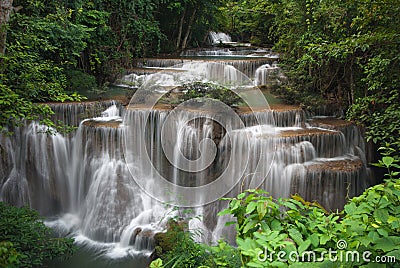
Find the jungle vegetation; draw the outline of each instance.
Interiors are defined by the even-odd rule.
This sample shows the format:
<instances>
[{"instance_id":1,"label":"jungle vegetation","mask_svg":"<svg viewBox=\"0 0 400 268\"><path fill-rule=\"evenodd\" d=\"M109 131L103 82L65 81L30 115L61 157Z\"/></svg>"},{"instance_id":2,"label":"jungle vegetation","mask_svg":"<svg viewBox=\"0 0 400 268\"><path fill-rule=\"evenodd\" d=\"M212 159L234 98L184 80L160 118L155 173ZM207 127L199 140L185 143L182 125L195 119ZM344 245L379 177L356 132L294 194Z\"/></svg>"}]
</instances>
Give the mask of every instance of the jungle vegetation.
<instances>
[{"instance_id":1,"label":"jungle vegetation","mask_svg":"<svg viewBox=\"0 0 400 268\"><path fill-rule=\"evenodd\" d=\"M83 96L78 93L103 89L137 58L155 56L161 53L176 53L185 48L204 46L208 30L228 32L236 41L249 42L255 45L271 47L280 54L280 63L288 76L288 83L276 90L275 94L282 96L289 102L302 104L305 108L335 104L350 119L365 127L367 139L379 144L392 143L397 151L399 147L400 110L399 81L400 69L399 4L397 0L364 1L314 0L217 0L156 0L120 1L100 0L91 1L67 0L48 1L44 0L0 0L0 9L0 127L3 132L6 127L21 123L21 119L41 119L49 124L48 115L52 113L48 107L35 104L40 102L82 100Z\"/></svg>"},{"instance_id":2,"label":"jungle vegetation","mask_svg":"<svg viewBox=\"0 0 400 268\"><path fill-rule=\"evenodd\" d=\"M50 125L51 108L40 103L52 101L79 101L84 99L82 92L103 89L125 69L130 67L134 59L174 53L186 48L203 46L209 30L228 32L236 41L247 42L260 46L269 46L280 55L280 64L288 77L288 82L275 90L275 94L282 96L289 102L299 104L306 108L335 105L349 119L364 127L367 139L387 149L380 165L387 168L398 168L400 141L400 4L398 0L318 0L197 0L117 0L95 0L91 1L69 0L0 0L0 132L12 132L12 128L28 120L38 119ZM234 261L259 267L257 249L264 246L273 249L284 244L300 253L308 249L319 250L337 242L339 238L347 239L350 249L372 248L374 254L390 254L399 256L399 185L397 172L389 173L387 182L367 190L362 196L353 198L341 213L330 214L314 204L305 203L301 199L271 200L262 192L247 192L231 200L227 212L237 218L239 252L222 243L216 248L196 251L214 255L213 259L220 267ZM0 242L0 252L8 252L11 259L0 259L0 264L7 263L18 266L30 257L30 251L21 251L24 241ZM38 256L37 265L46 257L70 250L69 241L63 241L68 244L54 253L53 243ZM37 216L26 210L25 215L36 223ZM165 265L168 260L166 256L153 265ZM277 215L283 205L287 209L286 216ZM189 242L180 245L199 249ZM10 213L8 208L1 206L2 213ZM230 254L229 261L223 252ZM362 230L353 226L363 226ZM262 241L269 241L265 246Z\"/></svg>"}]
</instances>

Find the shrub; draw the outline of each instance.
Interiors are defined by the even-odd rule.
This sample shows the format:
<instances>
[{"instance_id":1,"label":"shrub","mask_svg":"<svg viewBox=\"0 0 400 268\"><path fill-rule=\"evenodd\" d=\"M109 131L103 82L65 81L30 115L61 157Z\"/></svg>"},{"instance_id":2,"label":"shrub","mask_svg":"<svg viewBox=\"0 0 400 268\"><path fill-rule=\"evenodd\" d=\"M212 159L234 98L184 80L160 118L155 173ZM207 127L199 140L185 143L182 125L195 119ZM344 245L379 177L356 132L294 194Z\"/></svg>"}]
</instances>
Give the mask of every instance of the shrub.
<instances>
[{"instance_id":1,"label":"shrub","mask_svg":"<svg viewBox=\"0 0 400 268\"><path fill-rule=\"evenodd\" d=\"M223 102L229 106L238 105L241 100L241 98L228 88L223 86L211 83L197 82L187 83L182 86L182 91L184 91L183 100L187 100L192 99L206 97L204 98L209 98L219 100Z\"/></svg>"},{"instance_id":2,"label":"shrub","mask_svg":"<svg viewBox=\"0 0 400 268\"><path fill-rule=\"evenodd\" d=\"M382 263L380 267L395 267L394 261L400 261L400 172L396 171L400 168L399 159L389 156L385 156L375 165L388 169L387 178L383 184L376 185L366 190L362 195L352 198L341 212L327 212L317 203L309 203L296 195L291 198L282 198L275 200L263 190L248 190L240 194L235 198L228 198L230 206L219 214L232 214L236 219L237 243L244 265L252 267L300 267L318 267L322 265L346 267L370 267L379 258L386 257L387 263ZM322 254L322 252L328 253L332 249L335 255ZM283 252L280 256L277 252ZM351 263L347 258L351 258Z\"/></svg>"},{"instance_id":3,"label":"shrub","mask_svg":"<svg viewBox=\"0 0 400 268\"><path fill-rule=\"evenodd\" d=\"M67 238L54 238L51 233L51 229L45 226L37 212L28 208L17 208L0 202L0 266L4 265L9 267L18 264L18 267L37 267L41 266L47 261L57 258L65 258L69 256L74 252L73 239Z\"/></svg>"},{"instance_id":4,"label":"shrub","mask_svg":"<svg viewBox=\"0 0 400 268\"><path fill-rule=\"evenodd\" d=\"M214 246L209 246L205 244L195 242L192 233L187 231L185 223L176 221L175 219L171 219L168 224L167 232L157 234L155 238L157 242L156 251L157 258L150 265L151 268L160 267L166 268L179 267L185 268L194 267L210 268L225 267L241 267L241 262L238 250L223 241L219 241L218 245Z\"/></svg>"},{"instance_id":5,"label":"shrub","mask_svg":"<svg viewBox=\"0 0 400 268\"><path fill-rule=\"evenodd\" d=\"M322 206L315 202L307 202L297 195L287 198L274 199L265 191L258 189L251 189L239 194L236 198L225 198L229 201L229 206L218 215L231 214L236 218L236 222L228 222L227 225L235 224L237 233L236 240L238 246L235 248L221 241L216 247L195 243L189 234L182 231L173 249L159 259L152 263L153 267L399 267L398 263L400 259L400 181L399 177L400 159L387 155L375 165L387 169L387 180L382 184L376 185L366 190L362 195L352 198L341 212L327 212ZM386 261L376 266L376 261L386 257Z\"/></svg>"}]
</instances>

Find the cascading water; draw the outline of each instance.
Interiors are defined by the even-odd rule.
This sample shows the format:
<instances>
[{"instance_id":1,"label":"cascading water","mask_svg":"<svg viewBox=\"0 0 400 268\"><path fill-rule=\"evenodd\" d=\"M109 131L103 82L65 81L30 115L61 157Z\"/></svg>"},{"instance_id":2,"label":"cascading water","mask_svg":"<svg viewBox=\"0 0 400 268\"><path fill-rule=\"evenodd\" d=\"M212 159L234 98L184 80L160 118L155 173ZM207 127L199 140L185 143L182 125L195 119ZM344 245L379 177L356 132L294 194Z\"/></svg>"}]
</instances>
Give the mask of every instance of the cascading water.
<instances>
[{"instance_id":1,"label":"cascading water","mask_svg":"<svg viewBox=\"0 0 400 268\"><path fill-rule=\"evenodd\" d=\"M275 63L271 65L270 64L266 64L259 67L255 72L255 80L254 78L255 85L259 86L266 85L281 85L286 79L286 78L283 74L279 66Z\"/></svg>"},{"instance_id":2,"label":"cascading water","mask_svg":"<svg viewBox=\"0 0 400 268\"><path fill-rule=\"evenodd\" d=\"M222 49L220 48L205 49L187 50L182 52L180 58L151 58L141 59L134 62L135 67L127 72L129 73L121 79L120 84L126 83L129 86L140 86L147 80L146 75L150 75L160 71L169 72L177 72L174 66L181 64L185 64L207 62L215 63L216 62L223 63L226 65L230 65L254 80L256 85L265 85L266 81L270 83L274 83L275 79L280 83L285 81L285 78L282 74L279 68L275 63L279 58L278 54L274 53L269 49L257 48L234 47Z\"/></svg>"},{"instance_id":3,"label":"cascading water","mask_svg":"<svg viewBox=\"0 0 400 268\"><path fill-rule=\"evenodd\" d=\"M232 43L231 37L228 34L220 32L215 32L211 31L210 33L209 31L209 40L210 44L215 45L221 44Z\"/></svg>"},{"instance_id":4,"label":"cascading water","mask_svg":"<svg viewBox=\"0 0 400 268\"><path fill-rule=\"evenodd\" d=\"M277 59L279 58L278 54L273 52L269 49L260 48L244 47L236 48L232 47L230 48L202 48L192 49L186 50L181 52L180 56L183 58L198 58L202 57L211 58L211 59L215 57L220 58L222 57L227 58L245 58L249 59L254 58L264 58Z\"/></svg>"},{"instance_id":5,"label":"cascading water","mask_svg":"<svg viewBox=\"0 0 400 268\"><path fill-rule=\"evenodd\" d=\"M16 128L13 136L1 136L0 141L0 200L19 206L27 204L49 218L47 224L76 238L78 244L96 250L103 256L114 259L130 257L135 260L149 257L154 247L154 234L163 230L167 218L176 214L171 205L195 207L194 213L203 215L202 221L189 221L189 228L202 228L204 235L198 239L211 242L223 237L232 238L232 232L223 227L225 218L219 218L215 215L226 204L216 200L223 196L236 196L242 189L260 187L277 197L298 193L310 200L317 200L328 209L342 208L347 194L351 196L359 193L368 185L363 142L356 127L326 119L307 120L301 109L270 109L263 96L248 78L231 65L218 64L206 61L185 63L174 67L174 72L165 71L148 76L127 107L122 107L114 102L83 104L51 104L57 119L79 126L76 131L68 135L57 134L50 136L38 132L41 126L37 122L26 123L25 127ZM194 81L212 82L225 85L240 97L252 110L243 112L212 100L191 100L173 108L157 104L159 99L167 93L178 89L181 84ZM145 261L131 267L144 267Z\"/></svg>"}]
</instances>

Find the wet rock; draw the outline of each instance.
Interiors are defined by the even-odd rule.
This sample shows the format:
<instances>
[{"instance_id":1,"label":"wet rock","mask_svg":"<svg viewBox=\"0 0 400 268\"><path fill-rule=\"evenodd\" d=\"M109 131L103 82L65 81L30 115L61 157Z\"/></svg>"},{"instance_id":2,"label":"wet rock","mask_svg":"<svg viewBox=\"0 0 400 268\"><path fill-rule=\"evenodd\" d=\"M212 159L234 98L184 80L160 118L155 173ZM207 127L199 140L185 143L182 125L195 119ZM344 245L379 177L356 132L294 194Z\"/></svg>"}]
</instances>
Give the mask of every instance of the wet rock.
<instances>
[{"instance_id":1,"label":"wet rock","mask_svg":"<svg viewBox=\"0 0 400 268\"><path fill-rule=\"evenodd\" d=\"M153 257L155 258L159 257L169 251L173 249L176 244L179 243L181 236L183 232L188 232L188 222L181 219L177 220L173 220L168 221L167 227L166 231L161 233L157 233L154 235L155 247L155 253Z\"/></svg>"},{"instance_id":2,"label":"wet rock","mask_svg":"<svg viewBox=\"0 0 400 268\"><path fill-rule=\"evenodd\" d=\"M97 128L101 127L110 128L119 128L122 122L120 120L102 121L90 120L86 120L88 121L84 121L83 123L85 126Z\"/></svg>"}]
</instances>

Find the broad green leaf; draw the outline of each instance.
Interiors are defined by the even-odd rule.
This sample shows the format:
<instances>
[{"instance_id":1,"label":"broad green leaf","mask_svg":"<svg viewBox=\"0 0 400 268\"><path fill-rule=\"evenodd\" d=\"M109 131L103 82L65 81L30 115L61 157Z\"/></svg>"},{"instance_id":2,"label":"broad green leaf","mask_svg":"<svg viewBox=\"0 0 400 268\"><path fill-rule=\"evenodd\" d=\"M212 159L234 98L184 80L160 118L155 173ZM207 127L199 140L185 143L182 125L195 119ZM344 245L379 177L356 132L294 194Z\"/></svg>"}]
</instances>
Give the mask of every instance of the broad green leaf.
<instances>
[{"instance_id":1,"label":"broad green leaf","mask_svg":"<svg viewBox=\"0 0 400 268\"><path fill-rule=\"evenodd\" d=\"M392 157L386 156L385 155L382 159L383 164L387 167L390 167L393 162L394 162L394 158Z\"/></svg>"},{"instance_id":2,"label":"broad green leaf","mask_svg":"<svg viewBox=\"0 0 400 268\"><path fill-rule=\"evenodd\" d=\"M242 239L239 237L237 237L236 241L240 249L244 251L249 251L253 249L253 247L254 241L249 238L243 239Z\"/></svg>"},{"instance_id":3,"label":"broad green leaf","mask_svg":"<svg viewBox=\"0 0 400 268\"><path fill-rule=\"evenodd\" d=\"M288 201L284 203L284 205L293 210L297 211L298 209L296 205Z\"/></svg>"},{"instance_id":4,"label":"broad green leaf","mask_svg":"<svg viewBox=\"0 0 400 268\"><path fill-rule=\"evenodd\" d=\"M400 237L396 237L390 236L388 237L384 237L380 239L377 240L375 246L373 247L377 250L382 250L385 252L392 251L396 249L399 249L400 241Z\"/></svg>"},{"instance_id":5,"label":"broad green leaf","mask_svg":"<svg viewBox=\"0 0 400 268\"><path fill-rule=\"evenodd\" d=\"M389 252L384 256L392 256L396 257L397 261L397 263L400 259L400 249L396 249L396 250Z\"/></svg>"},{"instance_id":6,"label":"broad green leaf","mask_svg":"<svg viewBox=\"0 0 400 268\"><path fill-rule=\"evenodd\" d=\"M365 245L363 246L367 247L373 242L373 238L372 238L368 236L364 236L359 238L358 239L362 245Z\"/></svg>"},{"instance_id":7,"label":"broad green leaf","mask_svg":"<svg viewBox=\"0 0 400 268\"><path fill-rule=\"evenodd\" d=\"M302 235L297 229L293 228L292 228L288 230L289 236L289 237L293 239L293 240L298 246L302 244L303 243L303 239Z\"/></svg>"},{"instance_id":8,"label":"broad green leaf","mask_svg":"<svg viewBox=\"0 0 400 268\"><path fill-rule=\"evenodd\" d=\"M388 232L386 230L382 228L379 228L376 230L381 236L386 237L388 236Z\"/></svg>"},{"instance_id":9,"label":"broad green leaf","mask_svg":"<svg viewBox=\"0 0 400 268\"><path fill-rule=\"evenodd\" d=\"M380 238L379 233L378 235L379 231L378 233L376 229L376 232L374 229L372 232L371 230L368 234L368 238L369 236L372 240L376 240ZM382 228L381 230L383 230Z\"/></svg>"},{"instance_id":10,"label":"broad green leaf","mask_svg":"<svg viewBox=\"0 0 400 268\"><path fill-rule=\"evenodd\" d=\"M281 222L278 220L274 219L271 223L271 229L273 230L277 230L279 231L283 229Z\"/></svg>"},{"instance_id":11,"label":"broad green leaf","mask_svg":"<svg viewBox=\"0 0 400 268\"><path fill-rule=\"evenodd\" d=\"M272 241L276 239L278 237L279 233L278 231L273 231L269 233L266 238L268 241Z\"/></svg>"},{"instance_id":12,"label":"broad green leaf","mask_svg":"<svg viewBox=\"0 0 400 268\"><path fill-rule=\"evenodd\" d=\"M316 233L313 234L308 238L311 242L314 247L317 247L319 244L319 235Z\"/></svg>"},{"instance_id":13,"label":"broad green leaf","mask_svg":"<svg viewBox=\"0 0 400 268\"><path fill-rule=\"evenodd\" d=\"M373 214L375 218L378 222L384 222L386 223L388 221L389 215L388 211L385 209L378 209L376 210L375 210Z\"/></svg>"},{"instance_id":14,"label":"broad green leaf","mask_svg":"<svg viewBox=\"0 0 400 268\"><path fill-rule=\"evenodd\" d=\"M299 245L298 250L300 254L304 252L304 251L308 249L308 248L311 244L311 241L308 239L306 240L301 244Z\"/></svg>"},{"instance_id":15,"label":"broad green leaf","mask_svg":"<svg viewBox=\"0 0 400 268\"><path fill-rule=\"evenodd\" d=\"M264 201L261 201L257 202L257 210L259 217L259 219L261 219L265 216L267 211L266 204Z\"/></svg>"},{"instance_id":16,"label":"broad green leaf","mask_svg":"<svg viewBox=\"0 0 400 268\"><path fill-rule=\"evenodd\" d=\"M247 222L243 229L243 233L247 233L250 229L254 228L258 222L259 221L253 220L251 220Z\"/></svg>"},{"instance_id":17,"label":"broad green leaf","mask_svg":"<svg viewBox=\"0 0 400 268\"><path fill-rule=\"evenodd\" d=\"M353 214L354 214L355 210L356 212L357 206L353 203L351 203L347 205L344 208L345 212L350 215Z\"/></svg>"},{"instance_id":18,"label":"broad green leaf","mask_svg":"<svg viewBox=\"0 0 400 268\"><path fill-rule=\"evenodd\" d=\"M250 214L251 213L256 209L257 205L257 203L255 202L251 202L247 205L246 210L246 214Z\"/></svg>"},{"instance_id":19,"label":"broad green leaf","mask_svg":"<svg viewBox=\"0 0 400 268\"><path fill-rule=\"evenodd\" d=\"M324 234L320 237L320 243L321 245L325 245L330 239L330 237L328 235Z\"/></svg>"}]
</instances>

